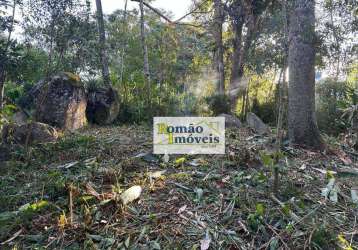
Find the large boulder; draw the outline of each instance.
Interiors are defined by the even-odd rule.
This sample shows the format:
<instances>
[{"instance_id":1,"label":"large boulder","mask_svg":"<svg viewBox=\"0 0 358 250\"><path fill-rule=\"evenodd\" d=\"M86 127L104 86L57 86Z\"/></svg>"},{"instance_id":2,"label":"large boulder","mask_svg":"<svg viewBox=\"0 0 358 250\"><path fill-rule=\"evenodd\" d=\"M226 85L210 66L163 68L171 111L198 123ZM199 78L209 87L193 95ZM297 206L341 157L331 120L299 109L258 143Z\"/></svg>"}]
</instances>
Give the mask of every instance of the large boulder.
<instances>
[{"instance_id":1,"label":"large boulder","mask_svg":"<svg viewBox=\"0 0 358 250\"><path fill-rule=\"evenodd\" d=\"M2 139L3 143L7 144L11 143L24 145L26 144L30 145L31 144L44 143L53 142L58 139L58 134L55 128L54 128L49 125L37 122L30 122L32 123L27 123L23 125L12 124L8 124L3 127L2 134Z\"/></svg>"},{"instance_id":2,"label":"large boulder","mask_svg":"<svg viewBox=\"0 0 358 250\"><path fill-rule=\"evenodd\" d=\"M36 112L35 116L37 121L49 124L62 129L75 130L85 126L87 122L86 116L87 98L85 89L78 76L70 73L60 73L50 79L47 83L43 84L36 99Z\"/></svg>"},{"instance_id":3,"label":"large boulder","mask_svg":"<svg viewBox=\"0 0 358 250\"><path fill-rule=\"evenodd\" d=\"M225 127L228 128L240 128L242 127L242 123L241 123L240 119L232 115L226 114L220 114L219 117L224 117L225 119Z\"/></svg>"},{"instance_id":4,"label":"large boulder","mask_svg":"<svg viewBox=\"0 0 358 250\"><path fill-rule=\"evenodd\" d=\"M16 124L19 125L23 125L27 123L28 117L28 116L24 111L20 110L21 111L17 111L11 118L11 121Z\"/></svg>"},{"instance_id":5,"label":"large boulder","mask_svg":"<svg viewBox=\"0 0 358 250\"><path fill-rule=\"evenodd\" d=\"M270 133L270 129L258 116L253 113L248 113L246 119L247 123L250 128L254 130L254 132L261 135L268 134Z\"/></svg>"},{"instance_id":6,"label":"large boulder","mask_svg":"<svg viewBox=\"0 0 358 250\"><path fill-rule=\"evenodd\" d=\"M88 96L87 110L86 111L87 117L90 122L102 125L107 125L113 123L119 115L120 107L120 101L119 96L117 91L110 87L111 88L99 88L90 92Z\"/></svg>"}]
</instances>

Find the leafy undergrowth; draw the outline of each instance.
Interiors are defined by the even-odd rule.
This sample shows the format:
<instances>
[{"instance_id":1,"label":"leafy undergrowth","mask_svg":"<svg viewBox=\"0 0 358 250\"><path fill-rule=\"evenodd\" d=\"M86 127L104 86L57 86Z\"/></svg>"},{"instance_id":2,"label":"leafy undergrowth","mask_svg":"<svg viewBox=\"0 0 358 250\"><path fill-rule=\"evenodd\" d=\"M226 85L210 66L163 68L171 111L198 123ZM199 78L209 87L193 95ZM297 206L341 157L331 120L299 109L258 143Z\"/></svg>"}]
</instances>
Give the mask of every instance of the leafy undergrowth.
<instances>
[{"instance_id":1,"label":"leafy undergrowth","mask_svg":"<svg viewBox=\"0 0 358 250\"><path fill-rule=\"evenodd\" d=\"M281 179L278 195L272 195L272 170L266 161L274 148L272 137L260 137L245 129L227 132L227 154L223 156L170 156L168 163L162 157L151 155L151 132L147 127L92 127L76 133L67 135L57 143L42 145L28 149L19 148L13 152L12 160L1 164L0 191L0 249L7 249L175 249L354 249L358 246L357 203L355 195L358 183L356 151L350 151L351 155L346 155L340 149L334 154L324 154L284 147L279 166ZM120 194L136 184L143 188L140 198L126 205L121 201ZM337 150L343 145L336 144Z\"/></svg>"}]
</instances>

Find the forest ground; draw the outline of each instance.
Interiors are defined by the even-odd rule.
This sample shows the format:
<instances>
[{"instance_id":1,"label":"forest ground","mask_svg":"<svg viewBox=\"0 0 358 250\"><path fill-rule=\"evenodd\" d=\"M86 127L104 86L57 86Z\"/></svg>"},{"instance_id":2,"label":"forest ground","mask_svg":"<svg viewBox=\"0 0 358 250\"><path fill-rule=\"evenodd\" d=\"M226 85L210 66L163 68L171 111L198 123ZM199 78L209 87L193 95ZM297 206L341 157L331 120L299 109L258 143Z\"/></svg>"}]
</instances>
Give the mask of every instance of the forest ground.
<instances>
[{"instance_id":1,"label":"forest ground","mask_svg":"<svg viewBox=\"0 0 358 250\"><path fill-rule=\"evenodd\" d=\"M16 148L12 160L1 166L0 189L0 249L17 247L17 249L42 247L53 249L206 249L321 249L356 249L358 245L357 206L351 199L351 189L358 186L357 170L358 166L357 152L350 149L342 152L342 142L333 138L328 139L329 146L336 149L335 154L321 153L285 146L280 166L280 187L277 195L272 195L272 168L263 165L261 152L273 152L274 135L262 136L255 135L249 129L227 130L227 155L187 156L170 156L169 162L151 154L152 144L151 128L143 126L114 126L110 127L90 127L78 132L64 135L58 142L29 148ZM118 200L118 194L134 185L139 185L144 189L139 199L125 206ZM329 182L334 185L327 188L333 201L337 192L338 203L322 197L322 190Z\"/></svg>"}]
</instances>

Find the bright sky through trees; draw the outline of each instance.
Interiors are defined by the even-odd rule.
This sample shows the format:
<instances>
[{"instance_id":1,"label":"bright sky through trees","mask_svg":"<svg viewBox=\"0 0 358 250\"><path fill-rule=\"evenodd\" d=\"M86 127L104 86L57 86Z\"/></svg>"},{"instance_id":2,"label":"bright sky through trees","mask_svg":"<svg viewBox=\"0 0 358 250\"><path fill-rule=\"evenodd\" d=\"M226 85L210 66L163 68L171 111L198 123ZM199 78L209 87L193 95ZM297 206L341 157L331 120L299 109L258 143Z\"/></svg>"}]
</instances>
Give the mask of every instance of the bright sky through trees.
<instances>
[{"instance_id":1,"label":"bright sky through trees","mask_svg":"<svg viewBox=\"0 0 358 250\"><path fill-rule=\"evenodd\" d=\"M183 16L188 13L191 5L191 0L155 0L150 4L154 7L158 9L163 9L172 13L173 15L173 19L177 19ZM124 9L125 0L102 0L102 5L104 14L110 14L119 9ZM21 40L22 27L16 25L13 36ZM128 0L128 11L138 7L138 3ZM20 10L16 10L16 20L22 20L22 15ZM91 0L93 11L95 11L95 0Z\"/></svg>"},{"instance_id":2,"label":"bright sky through trees","mask_svg":"<svg viewBox=\"0 0 358 250\"><path fill-rule=\"evenodd\" d=\"M175 18L179 18L187 13L188 10L191 4L191 0L155 0L150 4L154 7L160 9L164 9L164 10L172 12ZM125 0L103 0L102 3L103 6L103 10L105 14L109 14L118 9L123 9L125 4ZM128 10L139 7L137 2L133 2L130 0L128 0ZM92 0L92 3L94 7L95 5L95 0Z\"/></svg>"}]
</instances>

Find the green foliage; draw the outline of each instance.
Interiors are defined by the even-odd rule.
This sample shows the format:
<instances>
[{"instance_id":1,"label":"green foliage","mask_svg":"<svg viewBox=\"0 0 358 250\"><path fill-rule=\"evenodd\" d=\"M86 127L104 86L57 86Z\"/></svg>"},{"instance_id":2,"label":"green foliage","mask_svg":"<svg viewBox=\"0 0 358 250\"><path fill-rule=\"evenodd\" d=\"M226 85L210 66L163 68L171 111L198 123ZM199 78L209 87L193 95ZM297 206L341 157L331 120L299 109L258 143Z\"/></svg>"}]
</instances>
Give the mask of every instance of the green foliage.
<instances>
[{"instance_id":1,"label":"green foliage","mask_svg":"<svg viewBox=\"0 0 358 250\"><path fill-rule=\"evenodd\" d=\"M255 98L254 98L252 102L252 105L251 112L255 113L257 116L261 118L264 123L269 124L276 125L276 110L277 104L276 106L275 100L271 99L261 103Z\"/></svg>"},{"instance_id":2,"label":"green foliage","mask_svg":"<svg viewBox=\"0 0 358 250\"><path fill-rule=\"evenodd\" d=\"M356 33L358 29L357 21L355 13L357 9L356 5L356 1L348 0L327 0L322 2L321 6L320 6L323 13L328 13L325 15L321 15L316 26L317 35L320 40L319 46L317 46L318 52L318 57L321 58L322 66L330 69L330 75L335 77L342 76L346 73L350 63L352 62L356 62L357 48L355 41Z\"/></svg>"},{"instance_id":3,"label":"green foliage","mask_svg":"<svg viewBox=\"0 0 358 250\"><path fill-rule=\"evenodd\" d=\"M119 123L140 123L145 120L145 115L146 117L145 110L145 104L143 103L140 104L136 103L130 104L132 103L123 103L121 106L119 115L117 119Z\"/></svg>"},{"instance_id":4,"label":"green foliage","mask_svg":"<svg viewBox=\"0 0 358 250\"><path fill-rule=\"evenodd\" d=\"M337 238L340 245L343 250L353 250L352 244L348 241L345 238L343 234L339 234Z\"/></svg>"},{"instance_id":5,"label":"green foliage","mask_svg":"<svg viewBox=\"0 0 358 250\"><path fill-rule=\"evenodd\" d=\"M0 228L2 229L0 233L0 239L3 239L13 230L21 224L25 224L25 225L37 214L43 211L47 208L49 207L49 202L44 200L40 200L40 201L23 205L16 211L12 211L10 212L8 211L0 213Z\"/></svg>"},{"instance_id":6,"label":"green foliage","mask_svg":"<svg viewBox=\"0 0 358 250\"><path fill-rule=\"evenodd\" d=\"M282 152L268 153L261 151L260 154L260 158L264 165L264 166L269 167L273 167L277 160L283 159L284 155Z\"/></svg>"},{"instance_id":7,"label":"green foliage","mask_svg":"<svg viewBox=\"0 0 358 250\"><path fill-rule=\"evenodd\" d=\"M302 190L299 189L294 183L290 182L283 184L282 192L280 194L283 198L288 200L292 198L293 197L298 198L302 196L303 195Z\"/></svg>"},{"instance_id":8,"label":"green foliage","mask_svg":"<svg viewBox=\"0 0 358 250\"><path fill-rule=\"evenodd\" d=\"M335 238L333 234L325 225L318 226L320 227L316 229L312 235L312 244L315 246L317 246L324 249L329 249L334 243L334 241L333 241Z\"/></svg>"},{"instance_id":9,"label":"green foliage","mask_svg":"<svg viewBox=\"0 0 358 250\"><path fill-rule=\"evenodd\" d=\"M279 160L283 158L285 156L284 155L280 150L273 153L269 154L263 151L260 152L260 156L261 160L265 167L268 167L271 172L272 172L273 178L273 183L272 188L273 186L273 192L276 193L278 192L280 178L279 180L279 171L280 173L279 164Z\"/></svg>"},{"instance_id":10,"label":"green foliage","mask_svg":"<svg viewBox=\"0 0 358 250\"><path fill-rule=\"evenodd\" d=\"M88 1L60 0L43 1L37 0L35 1L26 1L24 6L27 11L23 21L24 33L26 40L35 47L48 51L46 65L42 69L48 75L61 71L76 72L85 71L93 75L99 67L100 63L97 51L98 48L96 23L91 17L91 7Z\"/></svg>"},{"instance_id":11,"label":"green foliage","mask_svg":"<svg viewBox=\"0 0 358 250\"><path fill-rule=\"evenodd\" d=\"M75 147L82 148L87 148L92 144L95 142L95 137L91 136L81 135L77 135L69 138L63 139L60 140L57 146L58 146L58 149L66 149Z\"/></svg>"},{"instance_id":12,"label":"green foliage","mask_svg":"<svg viewBox=\"0 0 358 250\"><path fill-rule=\"evenodd\" d=\"M357 126L358 118L357 120L358 114L358 105L353 105L343 110L343 113L342 118L346 118L348 120L346 120L350 126L351 128L355 128Z\"/></svg>"},{"instance_id":13,"label":"green foliage","mask_svg":"<svg viewBox=\"0 0 358 250\"><path fill-rule=\"evenodd\" d=\"M215 95L207 97L206 99L207 105L208 103L209 108L215 117L216 116L222 114L228 114L231 112L231 108L230 101L229 97L225 95L215 94Z\"/></svg>"},{"instance_id":14,"label":"green foliage","mask_svg":"<svg viewBox=\"0 0 358 250\"><path fill-rule=\"evenodd\" d=\"M274 81L275 76L271 72L267 73L258 74L250 70L246 70L248 85L247 84L248 91L248 95L249 99L246 104L248 112L252 112L259 116L265 123L270 124L276 125L276 121L277 113L276 111L277 107L277 90L275 80ZM244 106L243 103L243 98L238 99L237 112L242 114Z\"/></svg>"},{"instance_id":15,"label":"green foliage","mask_svg":"<svg viewBox=\"0 0 358 250\"><path fill-rule=\"evenodd\" d=\"M11 40L9 41L2 36L0 35L0 61L1 69L6 71L7 72L11 73L15 73L22 59L23 47L16 42Z\"/></svg>"},{"instance_id":16,"label":"green foliage","mask_svg":"<svg viewBox=\"0 0 358 250\"><path fill-rule=\"evenodd\" d=\"M273 166L275 162L272 155L264 153L265 152L260 152L260 156L261 160L266 167L271 167Z\"/></svg>"},{"instance_id":17,"label":"green foliage","mask_svg":"<svg viewBox=\"0 0 358 250\"><path fill-rule=\"evenodd\" d=\"M30 203L24 205L19 208L19 211L24 213L28 213L30 214L41 210L48 206L50 204L46 201L42 200L40 201L32 204L28 204Z\"/></svg>"},{"instance_id":18,"label":"green foliage","mask_svg":"<svg viewBox=\"0 0 358 250\"><path fill-rule=\"evenodd\" d=\"M351 126L348 119L342 119L342 115L344 114L344 110L348 111L347 109L351 106L354 100L352 85L347 82L337 82L331 79L326 80L318 83L317 86L317 118L318 124L320 129L329 134L337 134L345 130Z\"/></svg>"},{"instance_id":19,"label":"green foliage","mask_svg":"<svg viewBox=\"0 0 358 250\"><path fill-rule=\"evenodd\" d=\"M124 23L123 11L119 10L108 16L107 28L108 32L108 51L110 62L111 80L121 96L122 104L118 121L139 123L145 121L151 121L152 116L158 115L163 116L175 116L185 114L193 114L197 113L198 100L187 87L193 80L191 76L200 75L201 67L210 63L206 58L208 53L206 36L199 36L199 30L178 26L169 26L165 23L155 14L150 12L146 13L146 40L148 48L154 48L149 50L149 61L151 77L151 104L147 104L148 94L143 75L143 55L140 37L139 15L136 10L128 12Z\"/></svg>"},{"instance_id":20,"label":"green foliage","mask_svg":"<svg viewBox=\"0 0 358 250\"><path fill-rule=\"evenodd\" d=\"M7 83L5 87L5 94L10 100L14 102L18 99L20 98L20 97L23 93L23 89L21 85L17 85L13 83Z\"/></svg>"},{"instance_id":21,"label":"green foliage","mask_svg":"<svg viewBox=\"0 0 358 250\"><path fill-rule=\"evenodd\" d=\"M7 79L9 81L23 85L27 84L32 85L36 83L40 80L45 76L45 70L47 66L47 53L43 49L32 46L19 46L19 59L21 59L17 61L16 67L11 70L8 70L8 74Z\"/></svg>"},{"instance_id":22,"label":"green foliage","mask_svg":"<svg viewBox=\"0 0 358 250\"><path fill-rule=\"evenodd\" d=\"M6 124L10 122L11 122L11 117L15 112L17 109L17 107L13 105L9 104L7 105L5 105L0 111L0 127L1 129L2 125Z\"/></svg>"},{"instance_id":23,"label":"green foliage","mask_svg":"<svg viewBox=\"0 0 358 250\"><path fill-rule=\"evenodd\" d=\"M265 207L263 204L259 203L257 204L256 205L256 209L254 213L249 214L247 220L249 224L250 229L253 231L257 231L258 227L262 224L264 215L265 215Z\"/></svg>"}]
</instances>

